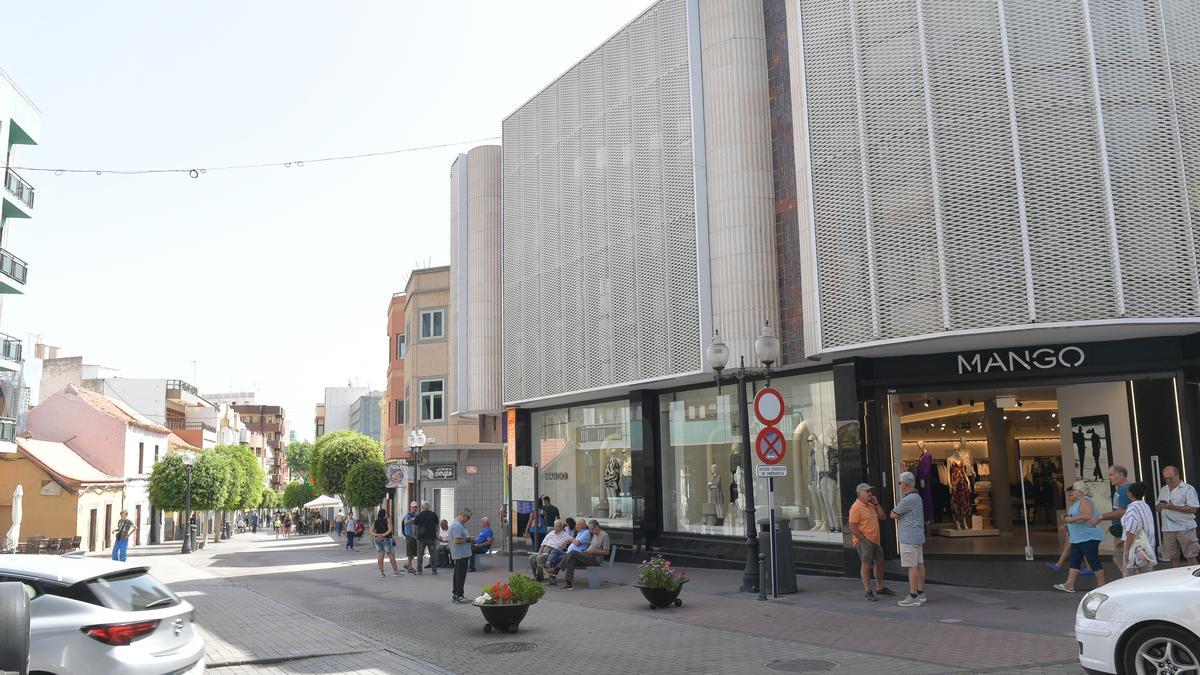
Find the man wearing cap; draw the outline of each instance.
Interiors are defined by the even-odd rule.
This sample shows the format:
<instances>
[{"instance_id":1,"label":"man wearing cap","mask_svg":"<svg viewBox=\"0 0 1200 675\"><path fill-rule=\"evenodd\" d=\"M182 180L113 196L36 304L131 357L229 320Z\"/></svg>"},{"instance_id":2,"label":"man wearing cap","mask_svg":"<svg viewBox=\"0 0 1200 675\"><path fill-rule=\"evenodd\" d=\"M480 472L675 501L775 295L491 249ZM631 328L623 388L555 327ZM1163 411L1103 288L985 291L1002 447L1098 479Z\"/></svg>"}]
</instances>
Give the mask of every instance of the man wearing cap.
<instances>
[{"instance_id":1,"label":"man wearing cap","mask_svg":"<svg viewBox=\"0 0 1200 675\"><path fill-rule=\"evenodd\" d=\"M418 510L418 503L414 501L410 503L408 511L402 519L402 531L405 538L407 559L404 567L409 573L416 574L417 570L413 568L412 563L417 554L418 544L414 530L413 522Z\"/></svg>"},{"instance_id":2,"label":"man wearing cap","mask_svg":"<svg viewBox=\"0 0 1200 675\"><path fill-rule=\"evenodd\" d=\"M877 595L895 595L892 591L885 586L884 555L880 535L880 522L888 519L873 492L873 488L867 483L860 483L856 488L857 498L851 506L848 519L852 535L852 542L859 555L861 563L860 574L867 601L877 601ZM874 571L876 590L872 590L870 583L872 571Z\"/></svg>"},{"instance_id":3,"label":"man wearing cap","mask_svg":"<svg viewBox=\"0 0 1200 675\"><path fill-rule=\"evenodd\" d=\"M902 472L898 478L898 485L903 496L892 510L891 518L898 521L898 537L900 546L901 566L907 569L909 581L909 595L896 603L903 607L918 607L925 604L925 565L923 555L923 547L925 540L923 513L923 502L916 489L916 478L912 472Z\"/></svg>"}]
</instances>

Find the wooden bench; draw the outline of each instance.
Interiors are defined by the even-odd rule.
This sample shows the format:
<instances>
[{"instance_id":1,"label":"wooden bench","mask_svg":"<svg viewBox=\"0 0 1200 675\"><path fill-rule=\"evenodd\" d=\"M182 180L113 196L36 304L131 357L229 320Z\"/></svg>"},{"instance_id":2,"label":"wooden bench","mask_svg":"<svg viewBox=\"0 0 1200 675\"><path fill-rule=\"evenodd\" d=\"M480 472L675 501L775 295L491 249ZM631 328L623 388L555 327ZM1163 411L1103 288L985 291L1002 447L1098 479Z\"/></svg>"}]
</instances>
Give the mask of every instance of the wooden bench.
<instances>
[{"instance_id":1,"label":"wooden bench","mask_svg":"<svg viewBox=\"0 0 1200 675\"><path fill-rule=\"evenodd\" d=\"M613 543L610 547L610 551L607 562L596 565L592 565L585 567L588 575L588 585L589 589L597 589L601 587L602 577L612 570L615 561L617 550L617 546Z\"/></svg>"}]
</instances>

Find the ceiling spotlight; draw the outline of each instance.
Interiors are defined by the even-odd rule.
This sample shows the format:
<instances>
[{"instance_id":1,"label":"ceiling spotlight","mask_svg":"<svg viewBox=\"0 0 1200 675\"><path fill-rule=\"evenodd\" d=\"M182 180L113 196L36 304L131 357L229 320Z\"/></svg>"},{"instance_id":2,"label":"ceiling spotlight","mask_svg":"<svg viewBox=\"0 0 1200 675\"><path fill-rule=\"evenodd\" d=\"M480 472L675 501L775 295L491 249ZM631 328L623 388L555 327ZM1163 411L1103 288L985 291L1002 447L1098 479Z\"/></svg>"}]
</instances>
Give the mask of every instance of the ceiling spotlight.
<instances>
[{"instance_id":1,"label":"ceiling spotlight","mask_svg":"<svg viewBox=\"0 0 1200 675\"><path fill-rule=\"evenodd\" d=\"M1007 420L1008 419L1006 415L1004 415L1003 418L1003 420Z\"/></svg>"},{"instance_id":2,"label":"ceiling spotlight","mask_svg":"<svg viewBox=\"0 0 1200 675\"><path fill-rule=\"evenodd\" d=\"M935 423L932 422L928 425L932 428L934 428L935 427Z\"/></svg>"},{"instance_id":3,"label":"ceiling spotlight","mask_svg":"<svg viewBox=\"0 0 1200 675\"><path fill-rule=\"evenodd\" d=\"M1031 416L1030 415L1026 415L1025 418L1026 420L1030 420L1031 418Z\"/></svg>"},{"instance_id":4,"label":"ceiling spotlight","mask_svg":"<svg viewBox=\"0 0 1200 675\"><path fill-rule=\"evenodd\" d=\"M925 400L923 403L924 407L928 408L929 406L930 408L930 402L929 400Z\"/></svg>"},{"instance_id":5,"label":"ceiling spotlight","mask_svg":"<svg viewBox=\"0 0 1200 675\"><path fill-rule=\"evenodd\" d=\"M1057 413L1051 413L1051 417L1056 419Z\"/></svg>"}]
</instances>

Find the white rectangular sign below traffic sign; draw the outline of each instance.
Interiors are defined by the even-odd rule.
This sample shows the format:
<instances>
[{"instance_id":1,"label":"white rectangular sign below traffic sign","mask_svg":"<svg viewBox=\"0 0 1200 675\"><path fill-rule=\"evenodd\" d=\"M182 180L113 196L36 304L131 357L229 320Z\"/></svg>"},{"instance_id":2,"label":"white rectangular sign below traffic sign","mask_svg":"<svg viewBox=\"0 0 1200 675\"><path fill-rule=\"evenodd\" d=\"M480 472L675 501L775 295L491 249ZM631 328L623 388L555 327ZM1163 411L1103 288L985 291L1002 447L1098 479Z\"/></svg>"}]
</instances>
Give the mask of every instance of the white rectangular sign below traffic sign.
<instances>
[{"instance_id":1,"label":"white rectangular sign below traffic sign","mask_svg":"<svg viewBox=\"0 0 1200 675\"><path fill-rule=\"evenodd\" d=\"M755 467L756 477L763 478L772 477L774 478L787 477L788 473L788 466L783 464L773 465L760 464Z\"/></svg>"}]
</instances>

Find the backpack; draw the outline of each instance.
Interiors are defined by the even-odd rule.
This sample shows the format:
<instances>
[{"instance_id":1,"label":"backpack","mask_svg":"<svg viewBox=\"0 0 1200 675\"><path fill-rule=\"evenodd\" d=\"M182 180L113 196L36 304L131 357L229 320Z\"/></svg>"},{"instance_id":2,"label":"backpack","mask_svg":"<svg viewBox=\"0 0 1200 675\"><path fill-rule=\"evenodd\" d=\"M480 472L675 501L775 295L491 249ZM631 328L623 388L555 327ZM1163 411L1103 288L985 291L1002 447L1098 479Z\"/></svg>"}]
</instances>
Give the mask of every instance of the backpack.
<instances>
[{"instance_id":1,"label":"backpack","mask_svg":"<svg viewBox=\"0 0 1200 675\"><path fill-rule=\"evenodd\" d=\"M365 526L363 520L359 519L356 523L355 532L356 535L362 535L365 530Z\"/></svg>"}]
</instances>

